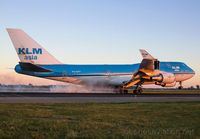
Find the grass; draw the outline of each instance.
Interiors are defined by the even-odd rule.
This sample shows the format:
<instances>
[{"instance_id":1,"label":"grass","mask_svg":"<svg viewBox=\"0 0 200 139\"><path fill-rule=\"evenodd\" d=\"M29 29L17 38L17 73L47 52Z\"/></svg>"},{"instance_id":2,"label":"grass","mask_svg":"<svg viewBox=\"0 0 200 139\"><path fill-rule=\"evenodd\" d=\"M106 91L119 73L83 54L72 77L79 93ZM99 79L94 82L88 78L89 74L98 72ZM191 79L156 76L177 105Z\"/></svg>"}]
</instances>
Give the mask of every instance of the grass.
<instances>
[{"instance_id":1,"label":"grass","mask_svg":"<svg viewBox=\"0 0 200 139\"><path fill-rule=\"evenodd\" d=\"M164 90L155 90L157 89L153 90L149 89L144 89L144 92L142 93L146 94L151 93L156 93L154 94L159 93L160 94L161 93L166 94L164 93L171 94L200 94L200 90L166 90L168 89ZM131 92L132 92L132 90L128 90Z\"/></svg>"},{"instance_id":2,"label":"grass","mask_svg":"<svg viewBox=\"0 0 200 139\"><path fill-rule=\"evenodd\" d=\"M179 102L181 103L85 103L77 104L73 103L61 104L0 104L0 138L76 138L111 138L115 139L120 138L196 138L200 137L200 102L189 102L185 103Z\"/></svg>"}]
</instances>

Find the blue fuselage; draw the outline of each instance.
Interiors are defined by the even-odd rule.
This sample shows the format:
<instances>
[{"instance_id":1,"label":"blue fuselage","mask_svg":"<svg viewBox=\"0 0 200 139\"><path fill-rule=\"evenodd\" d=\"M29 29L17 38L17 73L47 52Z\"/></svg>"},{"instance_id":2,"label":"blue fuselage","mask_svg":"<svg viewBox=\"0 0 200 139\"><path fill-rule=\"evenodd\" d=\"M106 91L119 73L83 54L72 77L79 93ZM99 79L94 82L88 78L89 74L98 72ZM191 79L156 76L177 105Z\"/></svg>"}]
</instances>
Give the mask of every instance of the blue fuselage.
<instances>
[{"instance_id":1,"label":"blue fuselage","mask_svg":"<svg viewBox=\"0 0 200 139\"><path fill-rule=\"evenodd\" d=\"M52 79L56 80L58 79L59 81L59 77L66 77L78 79L82 80L87 79L87 81L90 80L90 77L93 77L93 82L95 79L94 77L101 77L101 80L104 80L111 76L111 80L113 80L118 84L119 84L126 80L129 80L133 74L134 73L138 71L140 64L139 62L138 64L122 65L69 65L65 64L61 65L39 65L39 66L52 71L53 72L31 72L23 71L19 65L16 66L15 69L16 72L22 74L39 77ZM195 72L189 67L183 63L181 62L160 62L160 71L162 71L175 74L195 74ZM113 77L117 76L118 78L122 77L120 80L115 81L117 80ZM127 76L127 78L122 78L124 77L122 76Z\"/></svg>"}]
</instances>

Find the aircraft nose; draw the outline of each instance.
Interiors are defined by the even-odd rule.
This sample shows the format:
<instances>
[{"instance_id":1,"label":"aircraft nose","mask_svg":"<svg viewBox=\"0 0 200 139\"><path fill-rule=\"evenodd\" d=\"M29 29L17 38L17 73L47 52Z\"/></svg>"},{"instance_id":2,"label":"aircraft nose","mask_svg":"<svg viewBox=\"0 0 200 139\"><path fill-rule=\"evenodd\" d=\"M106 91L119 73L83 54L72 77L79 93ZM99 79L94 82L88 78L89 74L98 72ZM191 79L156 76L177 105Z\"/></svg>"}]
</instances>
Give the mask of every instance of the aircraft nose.
<instances>
[{"instance_id":1,"label":"aircraft nose","mask_svg":"<svg viewBox=\"0 0 200 139\"><path fill-rule=\"evenodd\" d=\"M193 73L192 75L191 73L191 78L195 76L195 73Z\"/></svg>"},{"instance_id":2,"label":"aircraft nose","mask_svg":"<svg viewBox=\"0 0 200 139\"><path fill-rule=\"evenodd\" d=\"M192 77L195 75L195 72L191 67L187 66L188 70L191 74L194 74Z\"/></svg>"},{"instance_id":3,"label":"aircraft nose","mask_svg":"<svg viewBox=\"0 0 200 139\"><path fill-rule=\"evenodd\" d=\"M194 74L196 74L194 70L190 68L191 69L192 77L196 75Z\"/></svg>"},{"instance_id":4,"label":"aircraft nose","mask_svg":"<svg viewBox=\"0 0 200 139\"><path fill-rule=\"evenodd\" d=\"M188 79L189 79L195 76L195 72L192 68L188 67L190 70L190 74L188 75Z\"/></svg>"}]
</instances>

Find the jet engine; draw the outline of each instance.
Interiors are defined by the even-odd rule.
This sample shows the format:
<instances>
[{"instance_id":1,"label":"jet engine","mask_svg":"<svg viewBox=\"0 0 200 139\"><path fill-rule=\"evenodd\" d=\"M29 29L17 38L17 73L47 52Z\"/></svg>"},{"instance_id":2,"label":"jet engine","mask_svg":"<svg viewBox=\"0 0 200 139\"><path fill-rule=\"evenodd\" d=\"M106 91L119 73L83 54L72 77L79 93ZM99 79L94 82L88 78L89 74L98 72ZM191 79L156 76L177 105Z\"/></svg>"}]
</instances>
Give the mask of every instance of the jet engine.
<instances>
[{"instance_id":1,"label":"jet engine","mask_svg":"<svg viewBox=\"0 0 200 139\"><path fill-rule=\"evenodd\" d=\"M174 87L176 84L176 82L175 82L168 84L156 82L156 83L154 84L159 85L163 87Z\"/></svg>"},{"instance_id":2,"label":"jet engine","mask_svg":"<svg viewBox=\"0 0 200 139\"><path fill-rule=\"evenodd\" d=\"M152 82L153 81L155 81L161 84L167 84L165 85L170 84L172 84L176 82L176 78L174 74L172 73L163 72L158 75L154 76L151 77Z\"/></svg>"}]
</instances>

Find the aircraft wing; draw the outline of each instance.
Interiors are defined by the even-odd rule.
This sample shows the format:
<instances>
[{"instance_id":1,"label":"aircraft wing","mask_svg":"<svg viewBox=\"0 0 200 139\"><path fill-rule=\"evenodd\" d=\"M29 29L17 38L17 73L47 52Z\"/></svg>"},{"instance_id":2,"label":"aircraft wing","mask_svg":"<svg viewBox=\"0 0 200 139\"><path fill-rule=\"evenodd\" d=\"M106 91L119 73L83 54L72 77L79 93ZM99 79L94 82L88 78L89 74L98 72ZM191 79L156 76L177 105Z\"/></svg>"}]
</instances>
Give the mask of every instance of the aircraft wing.
<instances>
[{"instance_id":1,"label":"aircraft wing","mask_svg":"<svg viewBox=\"0 0 200 139\"><path fill-rule=\"evenodd\" d=\"M143 84L145 80L150 80L150 76L154 74L155 70L159 70L160 64L159 66L159 61L150 55L147 51L140 49L140 52L143 58L142 62L141 63L137 72L133 74L133 76L131 80L126 83L123 87L127 88L131 86L139 84Z\"/></svg>"},{"instance_id":2,"label":"aircraft wing","mask_svg":"<svg viewBox=\"0 0 200 139\"><path fill-rule=\"evenodd\" d=\"M53 72L51 70L47 69L44 68L37 65L31 63L19 62L19 64L22 70L25 71L38 72Z\"/></svg>"},{"instance_id":3,"label":"aircraft wing","mask_svg":"<svg viewBox=\"0 0 200 139\"><path fill-rule=\"evenodd\" d=\"M137 71L134 76L133 74L133 76L132 79L125 84L124 86L125 88L138 84L141 80L141 78L139 74L138 73Z\"/></svg>"}]
</instances>

